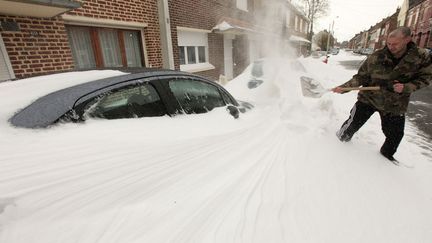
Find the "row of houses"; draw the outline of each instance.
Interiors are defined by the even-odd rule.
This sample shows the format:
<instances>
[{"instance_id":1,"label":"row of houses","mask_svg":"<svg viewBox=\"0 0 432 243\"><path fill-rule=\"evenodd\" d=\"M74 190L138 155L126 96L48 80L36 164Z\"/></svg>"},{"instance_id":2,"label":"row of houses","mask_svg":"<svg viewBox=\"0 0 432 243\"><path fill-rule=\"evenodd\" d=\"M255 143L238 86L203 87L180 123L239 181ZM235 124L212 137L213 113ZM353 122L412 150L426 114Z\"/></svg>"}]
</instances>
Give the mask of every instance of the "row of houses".
<instances>
[{"instance_id":1,"label":"row of houses","mask_svg":"<svg viewBox=\"0 0 432 243\"><path fill-rule=\"evenodd\" d=\"M365 31L363 31L355 35L349 42L349 48L357 50L366 48L372 50L383 48L385 45L386 36L393 30L400 26L406 26L411 28L413 40L418 46L428 48L432 47L432 42L430 41L432 25L432 0L404 0L404 1L401 7L396 9L395 13L383 19L379 22Z\"/></svg>"},{"instance_id":2,"label":"row of houses","mask_svg":"<svg viewBox=\"0 0 432 243\"><path fill-rule=\"evenodd\" d=\"M235 77L253 60L265 56L278 44L288 51L287 46L294 46L295 53L305 51L310 43L306 38L310 22L306 17L287 0L125 0L25 0L0 0L0 80L11 80L64 71L106 68L126 69L147 67L173 69L191 72L216 80L222 75L229 79ZM268 45L263 45L268 41L272 42Z\"/></svg>"}]
</instances>

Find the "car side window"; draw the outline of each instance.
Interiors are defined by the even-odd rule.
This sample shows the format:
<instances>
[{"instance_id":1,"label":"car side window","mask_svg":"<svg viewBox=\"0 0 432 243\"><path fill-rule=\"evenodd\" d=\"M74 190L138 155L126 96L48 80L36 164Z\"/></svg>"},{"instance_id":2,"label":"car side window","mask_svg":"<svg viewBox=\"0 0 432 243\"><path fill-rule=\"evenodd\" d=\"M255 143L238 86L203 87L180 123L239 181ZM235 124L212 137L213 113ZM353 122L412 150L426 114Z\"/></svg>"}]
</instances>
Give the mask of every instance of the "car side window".
<instances>
[{"instance_id":1,"label":"car side window","mask_svg":"<svg viewBox=\"0 0 432 243\"><path fill-rule=\"evenodd\" d=\"M149 84L140 84L140 85L131 86L110 92L95 99L87 104L85 115L92 117L97 117L109 119L129 118L140 117L145 117L162 116L166 114L166 110L164 105L161 100L159 95L153 86Z\"/></svg>"},{"instance_id":2,"label":"car side window","mask_svg":"<svg viewBox=\"0 0 432 243\"><path fill-rule=\"evenodd\" d=\"M180 106L183 112L187 114L198 113L204 113L209 111L217 107L225 106L224 100L216 86L203 82L195 80L183 79L175 79L169 81L169 87L171 91L174 95Z\"/></svg>"},{"instance_id":3,"label":"car side window","mask_svg":"<svg viewBox=\"0 0 432 243\"><path fill-rule=\"evenodd\" d=\"M226 104L232 104L230 105L234 104L234 103L230 97L224 92L221 92L223 98Z\"/></svg>"}]
</instances>

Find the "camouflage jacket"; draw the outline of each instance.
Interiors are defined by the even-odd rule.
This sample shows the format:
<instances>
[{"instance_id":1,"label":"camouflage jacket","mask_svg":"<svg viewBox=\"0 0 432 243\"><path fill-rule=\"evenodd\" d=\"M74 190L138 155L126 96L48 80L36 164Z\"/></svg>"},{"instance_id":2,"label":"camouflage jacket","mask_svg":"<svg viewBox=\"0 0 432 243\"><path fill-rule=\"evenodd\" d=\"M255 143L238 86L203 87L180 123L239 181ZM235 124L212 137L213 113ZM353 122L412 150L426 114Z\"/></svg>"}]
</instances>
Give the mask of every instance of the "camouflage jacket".
<instances>
[{"instance_id":1,"label":"camouflage jacket","mask_svg":"<svg viewBox=\"0 0 432 243\"><path fill-rule=\"evenodd\" d=\"M407 110L408 105L411 93L421 88L428 86L432 78L432 72L431 57L427 50L417 47L412 41L407 46L407 51L400 61L395 65L392 59L392 55L386 47L377 51L370 55L362 65L356 75L350 80L340 87L379 86L382 88L377 91L360 91L358 95L358 100L367 104L374 106L376 109L385 113L398 114L404 114ZM395 79L404 84L404 88L402 93L397 93L393 91L393 86Z\"/></svg>"}]
</instances>

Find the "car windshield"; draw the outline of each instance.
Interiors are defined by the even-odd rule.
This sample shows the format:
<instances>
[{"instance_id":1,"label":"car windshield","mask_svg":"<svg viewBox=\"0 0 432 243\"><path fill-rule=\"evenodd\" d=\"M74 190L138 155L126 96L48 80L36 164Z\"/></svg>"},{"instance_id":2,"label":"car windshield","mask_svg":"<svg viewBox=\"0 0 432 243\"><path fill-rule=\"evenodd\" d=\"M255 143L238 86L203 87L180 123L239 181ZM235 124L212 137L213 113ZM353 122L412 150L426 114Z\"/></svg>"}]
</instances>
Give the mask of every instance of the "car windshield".
<instances>
[{"instance_id":1,"label":"car windshield","mask_svg":"<svg viewBox=\"0 0 432 243\"><path fill-rule=\"evenodd\" d=\"M179 79L169 81L169 87L171 91L174 95L181 107L182 111L187 114L196 113L203 113L211 110L217 107L225 106L225 102L219 91L219 89L215 86L207 83L194 80Z\"/></svg>"}]
</instances>

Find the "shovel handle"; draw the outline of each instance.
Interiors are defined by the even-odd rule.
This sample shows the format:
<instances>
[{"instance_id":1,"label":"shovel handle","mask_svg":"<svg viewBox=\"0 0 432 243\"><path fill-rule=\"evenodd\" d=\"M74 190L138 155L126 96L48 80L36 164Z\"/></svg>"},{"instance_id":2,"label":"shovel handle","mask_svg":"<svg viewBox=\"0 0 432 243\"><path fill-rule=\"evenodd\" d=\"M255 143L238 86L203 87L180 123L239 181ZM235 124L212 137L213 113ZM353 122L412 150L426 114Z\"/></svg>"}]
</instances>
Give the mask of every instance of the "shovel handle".
<instances>
[{"instance_id":1,"label":"shovel handle","mask_svg":"<svg viewBox=\"0 0 432 243\"><path fill-rule=\"evenodd\" d=\"M380 90L380 87L378 86L371 86L369 87L353 87L345 88L341 88L342 91L345 91L360 90L373 91Z\"/></svg>"}]
</instances>

